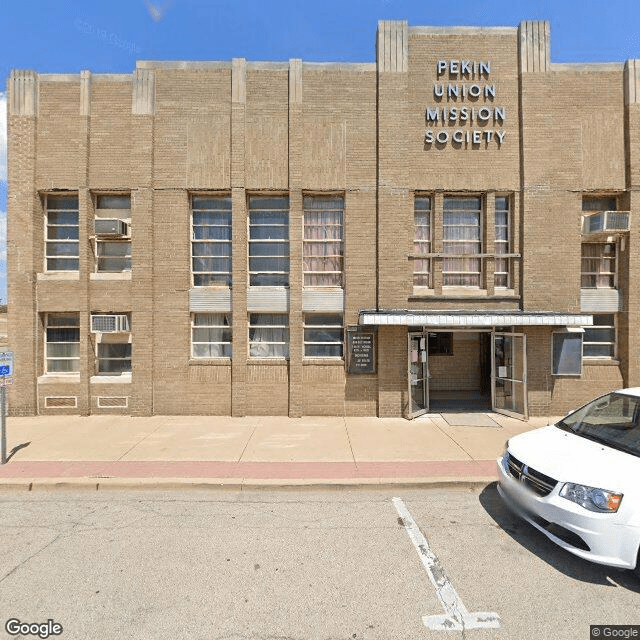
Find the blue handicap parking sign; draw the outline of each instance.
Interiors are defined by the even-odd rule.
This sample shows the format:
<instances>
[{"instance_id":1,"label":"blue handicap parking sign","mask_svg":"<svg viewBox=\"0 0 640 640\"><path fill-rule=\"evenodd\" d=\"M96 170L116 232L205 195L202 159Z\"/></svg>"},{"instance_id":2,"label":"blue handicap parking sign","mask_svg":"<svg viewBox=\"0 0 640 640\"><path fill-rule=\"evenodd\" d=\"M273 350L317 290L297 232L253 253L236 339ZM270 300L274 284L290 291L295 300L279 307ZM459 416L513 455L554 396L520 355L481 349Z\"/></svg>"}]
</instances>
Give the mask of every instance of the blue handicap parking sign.
<instances>
[{"instance_id":1,"label":"blue handicap parking sign","mask_svg":"<svg viewBox=\"0 0 640 640\"><path fill-rule=\"evenodd\" d=\"M0 368L0 376L7 376L11 374L11 369L10 365L1 365Z\"/></svg>"}]
</instances>

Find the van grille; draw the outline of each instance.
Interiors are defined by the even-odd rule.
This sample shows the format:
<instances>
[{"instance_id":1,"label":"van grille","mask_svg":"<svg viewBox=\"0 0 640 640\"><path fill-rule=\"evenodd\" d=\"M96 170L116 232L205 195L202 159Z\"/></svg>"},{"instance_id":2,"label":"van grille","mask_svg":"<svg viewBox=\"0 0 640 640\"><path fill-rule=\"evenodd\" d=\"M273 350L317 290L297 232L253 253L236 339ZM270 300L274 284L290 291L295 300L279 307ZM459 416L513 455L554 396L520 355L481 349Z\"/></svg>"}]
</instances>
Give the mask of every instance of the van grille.
<instances>
[{"instance_id":1,"label":"van grille","mask_svg":"<svg viewBox=\"0 0 640 640\"><path fill-rule=\"evenodd\" d=\"M556 480L531 468L508 453L507 456L507 466L509 474L540 496L548 496L557 484Z\"/></svg>"}]
</instances>

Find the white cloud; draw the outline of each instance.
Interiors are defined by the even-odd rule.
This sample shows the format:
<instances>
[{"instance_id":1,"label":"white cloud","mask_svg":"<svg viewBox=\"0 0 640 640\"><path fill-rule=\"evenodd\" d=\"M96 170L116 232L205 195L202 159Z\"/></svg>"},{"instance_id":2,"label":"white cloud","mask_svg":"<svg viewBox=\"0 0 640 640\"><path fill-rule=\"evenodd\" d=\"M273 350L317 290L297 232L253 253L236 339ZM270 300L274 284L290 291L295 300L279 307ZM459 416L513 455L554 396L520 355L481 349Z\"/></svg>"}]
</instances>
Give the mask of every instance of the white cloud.
<instances>
[{"instance_id":1,"label":"white cloud","mask_svg":"<svg viewBox=\"0 0 640 640\"><path fill-rule=\"evenodd\" d=\"M0 93L0 181L5 182L7 181L7 97L5 93Z\"/></svg>"}]
</instances>

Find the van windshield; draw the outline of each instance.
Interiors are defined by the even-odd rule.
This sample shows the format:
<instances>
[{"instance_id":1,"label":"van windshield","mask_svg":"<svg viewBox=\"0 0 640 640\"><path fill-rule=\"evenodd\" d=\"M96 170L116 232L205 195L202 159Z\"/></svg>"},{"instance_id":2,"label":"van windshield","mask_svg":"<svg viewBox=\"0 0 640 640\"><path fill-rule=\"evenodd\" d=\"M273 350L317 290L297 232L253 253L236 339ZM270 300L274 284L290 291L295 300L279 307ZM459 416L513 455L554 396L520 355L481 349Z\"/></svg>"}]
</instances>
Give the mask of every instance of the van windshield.
<instances>
[{"instance_id":1,"label":"van windshield","mask_svg":"<svg viewBox=\"0 0 640 640\"><path fill-rule=\"evenodd\" d=\"M606 445L612 448L640 457L640 398L617 393L610 393L591 402L567 416L555 425L559 428Z\"/></svg>"}]
</instances>

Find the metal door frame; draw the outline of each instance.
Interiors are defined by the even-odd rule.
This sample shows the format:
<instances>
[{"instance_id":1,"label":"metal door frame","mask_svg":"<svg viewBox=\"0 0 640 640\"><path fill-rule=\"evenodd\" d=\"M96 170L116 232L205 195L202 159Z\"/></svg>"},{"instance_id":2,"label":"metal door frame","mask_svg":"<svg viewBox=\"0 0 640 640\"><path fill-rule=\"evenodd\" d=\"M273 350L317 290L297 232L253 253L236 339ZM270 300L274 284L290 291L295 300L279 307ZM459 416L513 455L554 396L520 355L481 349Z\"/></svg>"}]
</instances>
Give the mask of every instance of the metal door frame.
<instances>
[{"instance_id":1,"label":"metal door frame","mask_svg":"<svg viewBox=\"0 0 640 640\"><path fill-rule=\"evenodd\" d=\"M415 331L408 331L407 348L407 378L408 400L406 416L409 420L429 412L429 379L428 356L428 334L425 330ZM420 358L420 351L424 351L425 355L425 360L422 364L423 379L423 392L424 408L417 411L412 411L413 399L411 379L411 345L412 339L419 339L424 340L424 349L418 349L419 354L417 358Z\"/></svg>"},{"instance_id":2,"label":"metal door frame","mask_svg":"<svg viewBox=\"0 0 640 640\"><path fill-rule=\"evenodd\" d=\"M527 380L528 372L526 342L526 334L511 332L491 331L491 403L493 412L502 414L522 420L528 420L528 385ZM522 365L523 369L522 374L522 380L518 380L514 378L501 378L497 377L495 351L495 340L498 336L522 338ZM496 402L495 383L498 378L502 380L508 380L513 383L522 384L523 388L523 413L516 412L511 410L496 407Z\"/></svg>"}]
</instances>

